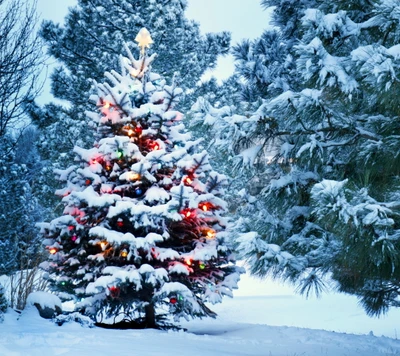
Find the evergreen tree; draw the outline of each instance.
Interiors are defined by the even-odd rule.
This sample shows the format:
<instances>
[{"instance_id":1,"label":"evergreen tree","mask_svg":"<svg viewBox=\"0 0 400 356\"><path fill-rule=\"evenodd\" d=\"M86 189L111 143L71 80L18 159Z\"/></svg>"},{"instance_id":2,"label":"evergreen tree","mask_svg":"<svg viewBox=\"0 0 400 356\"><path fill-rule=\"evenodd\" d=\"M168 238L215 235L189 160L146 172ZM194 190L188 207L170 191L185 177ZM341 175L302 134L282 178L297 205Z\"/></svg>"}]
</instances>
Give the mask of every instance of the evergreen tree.
<instances>
[{"instance_id":1,"label":"evergreen tree","mask_svg":"<svg viewBox=\"0 0 400 356\"><path fill-rule=\"evenodd\" d=\"M41 34L48 47L49 54L56 58L61 64L51 75L52 92L55 98L64 100L69 104L65 107L51 104L41 108L31 106L32 116L41 128L42 134L38 143L41 155L49 158L42 177L43 189L52 180L52 170L72 164L73 158L70 154L75 144L85 147L90 147L92 138L90 122L86 120L85 111L91 108L87 100L88 94L94 88L92 80L101 81L107 68L116 68L118 64L118 56L122 51L124 42L132 43L138 30L146 24L153 35L154 42L158 49L158 58L154 69L169 81L175 76L185 94L180 102L182 108L190 107L196 86L205 70L216 66L218 56L227 54L230 42L230 34L225 32L221 33L201 35L198 23L185 18L185 11L187 7L187 0L125 0L121 1L107 0L79 0L77 7L70 8L63 27L49 20L42 23ZM47 192L40 192L41 203L54 208L56 203ZM50 190L54 191L55 187L51 185Z\"/></svg>"},{"instance_id":2,"label":"evergreen tree","mask_svg":"<svg viewBox=\"0 0 400 356\"><path fill-rule=\"evenodd\" d=\"M217 132L218 143L251 168L253 186L261 183L255 197L243 190L241 195L246 201L240 212L243 218L238 224L244 233L238 240L238 247L243 257L247 258L253 273L263 276L267 274L299 284L299 291L307 294L313 290L320 292L325 286L323 276L330 275L340 291L357 295L369 315L377 315L388 310L389 306L399 306L398 299L400 288L398 190L399 175L398 162L399 142L396 135L399 123L398 80L400 59L398 45L400 33L399 22L399 3L390 0L372 1L265 1L263 5L276 5L273 22L282 29L275 36L283 38L278 42L271 42L266 46L277 59L276 65L265 56L247 56L257 52L257 40L239 61L240 70L254 95L248 95L249 106L254 105L252 110L242 117L216 114L215 119L223 129ZM267 161L262 155L269 144L273 146ZM263 101L259 106L252 98L259 96ZM265 91L258 83L268 84Z\"/></svg>"},{"instance_id":3,"label":"evergreen tree","mask_svg":"<svg viewBox=\"0 0 400 356\"><path fill-rule=\"evenodd\" d=\"M296 70L295 59L293 53L293 47L298 41L300 14L310 1L304 0L295 2L284 0L280 1L261 1L263 7L276 6L275 12L271 22L276 25L283 23L287 24L287 28L267 30L258 38L252 41L244 40L233 47L232 51L235 61L235 74L214 91L217 97L204 93L192 108L192 128L202 136L206 133L213 138L209 142L209 149L214 159L219 161L224 171L231 179L229 193L234 201L233 208L239 217L247 211L245 194L239 198L237 192L245 188L253 195L259 193L267 183L269 176L266 172L269 168L270 159L279 144L278 140L272 136L272 130L277 127L273 117L257 112L258 108L266 101L288 90L296 91L300 86L301 79ZM239 208L244 204L243 211ZM238 206L238 199L242 201Z\"/></svg>"},{"instance_id":4,"label":"evergreen tree","mask_svg":"<svg viewBox=\"0 0 400 356\"><path fill-rule=\"evenodd\" d=\"M8 304L7 300L5 296L5 291L4 287L0 284L0 324L4 319L4 314L7 310L8 306Z\"/></svg>"},{"instance_id":5,"label":"evergreen tree","mask_svg":"<svg viewBox=\"0 0 400 356\"><path fill-rule=\"evenodd\" d=\"M17 144L15 138L8 135L5 136L3 141L0 145L0 152L5 152L5 147L16 147L14 151L10 152L6 157L0 159L1 168L0 171L0 248L0 275L5 274L9 275L20 269L28 269L37 265L41 246L38 231L34 226L37 222L42 220L42 212L37 200L33 195L32 190L32 185L37 174L38 158L33 146L34 136L34 131L27 129L25 133L20 136ZM30 141L30 145L26 144Z\"/></svg>"},{"instance_id":6,"label":"evergreen tree","mask_svg":"<svg viewBox=\"0 0 400 356\"><path fill-rule=\"evenodd\" d=\"M211 169L206 151L196 153L197 140L192 142L181 121L183 116L174 108L182 91L175 83L171 85L149 69L156 55L149 56L146 49L152 42L148 31L144 27L136 38L142 50L140 59L136 60L126 46L128 58L120 57L121 74L114 71L105 74L109 82L97 85L98 93L90 98L98 105L98 112L87 112L88 116L98 125L96 141L92 149L74 148L79 164L58 172L61 180L66 181L66 187L59 191L65 205L64 215L41 225L50 256L43 267L50 272L51 287L64 298L77 300L76 308L99 322L109 318L108 323L120 320L132 320L131 327L162 327L168 324L166 318L172 315L175 319L191 317L216 316L204 302L219 303L223 295L230 295L238 280L242 269L234 265L234 258L226 243L226 221L222 215L226 204L221 198L226 178Z\"/></svg>"}]
</instances>

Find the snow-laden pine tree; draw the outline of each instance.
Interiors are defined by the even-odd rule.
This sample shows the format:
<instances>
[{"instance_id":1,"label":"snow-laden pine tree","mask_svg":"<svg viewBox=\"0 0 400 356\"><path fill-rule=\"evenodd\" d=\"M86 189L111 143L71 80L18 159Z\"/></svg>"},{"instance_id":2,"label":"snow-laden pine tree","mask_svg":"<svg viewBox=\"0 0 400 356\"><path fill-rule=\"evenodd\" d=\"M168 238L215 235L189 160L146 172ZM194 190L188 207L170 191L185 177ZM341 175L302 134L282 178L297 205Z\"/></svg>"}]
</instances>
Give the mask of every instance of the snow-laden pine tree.
<instances>
[{"instance_id":1,"label":"snow-laden pine tree","mask_svg":"<svg viewBox=\"0 0 400 356\"><path fill-rule=\"evenodd\" d=\"M276 36L285 36L282 45L288 44L284 62L291 65L282 68L278 66L276 73L284 73L288 67L294 80L285 87L279 75L267 80L275 74L271 67L263 68L258 57L246 59L239 66L253 70L257 77L270 82L261 98L265 101L245 117L226 115L214 111L215 122L225 129L218 131L225 135L230 130L225 142L218 137L222 146L238 148L231 155L253 167L254 178L261 182L256 198L243 192L249 203L239 212L243 214L242 227L244 233L238 240L242 256L246 257L254 274L269 275L298 283L300 292L320 291L324 284L322 276L330 275L340 291L357 295L369 315L378 315L392 306L399 306L400 277L399 242L399 141L397 135L400 123L399 114L398 79L400 70L399 23L400 4L396 1L389 0L373 1L265 1L265 5L286 5L275 7L274 23L282 28ZM267 165L259 154L271 142L274 147ZM247 79L254 90L261 92L249 75ZM275 45L269 45L270 53L278 53ZM289 11L294 13L291 17L282 16ZM298 37L298 42L289 38L292 34Z\"/></svg>"},{"instance_id":2,"label":"snow-laden pine tree","mask_svg":"<svg viewBox=\"0 0 400 356\"><path fill-rule=\"evenodd\" d=\"M32 192L32 187L36 172L36 168L40 166L38 157L34 149L34 144L28 139L33 137L33 131L27 129L19 138L18 142L13 135L4 135L0 144L0 246L0 274L10 275L21 269L30 269L37 266L40 257L41 243L35 224L42 219L42 210ZM28 141L31 145L25 145ZM9 147L14 147L13 151Z\"/></svg>"},{"instance_id":3,"label":"snow-laden pine tree","mask_svg":"<svg viewBox=\"0 0 400 356\"><path fill-rule=\"evenodd\" d=\"M0 323L3 322L4 318L4 314L7 310L8 306L8 302L5 296L5 290L2 284L0 284Z\"/></svg>"},{"instance_id":4,"label":"snow-laden pine tree","mask_svg":"<svg viewBox=\"0 0 400 356\"><path fill-rule=\"evenodd\" d=\"M215 88L211 94L202 92L200 97L192 108L191 114L192 118L191 123L193 130L201 135L207 134L211 137L209 150L214 160L218 160L226 173L231 179L229 194L233 197L238 196L237 192L245 188L250 191L253 195L259 193L269 179L265 172L269 167L270 156L274 154L279 141L272 136L272 129L276 126L272 117L260 116L257 110L263 103L288 90L296 91L300 87L301 79L296 69L293 47L299 40L300 19L302 13L311 1L307 0L292 1L282 0L277 1L261 1L261 5L266 9L274 5L275 9L271 20L266 13L266 21L270 21L274 27L264 31L260 37L251 41L244 40L233 47L232 52L235 62L235 73L219 87ZM282 24L286 24L286 27L278 28ZM234 203L235 211L238 205ZM240 217L241 212L237 211Z\"/></svg>"},{"instance_id":5,"label":"snow-laden pine tree","mask_svg":"<svg viewBox=\"0 0 400 356\"><path fill-rule=\"evenodd\" d=\"M42 134L38 142L41 155L47 159L42 179L44 190L51 180L52 170L72 163L71 151L75 144L85 147L90 147L92 138L90 123L86 119L84 112L88 110L87 93L94 89L93 83L90 79L101 82L104 72L109 68L118 68L118 55L123 51L123 43L131 43L141 27L146 26L152 34L153 40L157 47L158 59L154 66L155 71L170 81L174 74L185 94L179 105L183 108L191 106L190 95L195 95L194 90L202 75L207 69L215 67L219 56L227 54L230 42L230 36L228 32L200 34L199 24L184 17L188 0L164 0L160 1L148 0L78 0L76 7L71 7L62 26L51 21L45 21L42 25L41 34L48 47L48 53L61 64L51 73L51 89L55 98L65 101L66 105L52 103L41 108L32 106L32 117L41 129ZM54 209L56 203L46 191L39 195L45 204ZM51 186L52 191L57 187Z\"/></svg>"},{"instance_id":6,"label":"snow-laden pine tree","mask_svg":"<svg viewBox=\"0 0 400 356\"><path fill-rule=\"evenodd\" d=\"M131 321L131 327L162 327L166 325L165 319L172 315L175 319L193 317L216 316L204 303L219 303L224 295L232 295L231 290L235 288L242 269L235 266L233 256L226 244L226 220L223 216L226 204L221 198L226 178L211 169L206 151L196 152L199 141L192 141L182 122L182 114L174 108L182 91L174 82L170 85L150 68L156 54L149 56L146 49L152 42L149 32L143 28L136 38L142 51L137 61L126 46L128 57L120 57L121 73L113 71L106 73L107 83L97 84L98 94L91 97L98 107L97 112L87 112L88 117L97 125L96 142L90 150L76 146L77 164L57 173L66 184L58 193L63 196L64 214L50 222L41 224L50 260L42 265L48 272L52 287L63 299L73 299L76 303L76 309L88 315L98 322L114 323Z\"/></svg>"}]
</instances>

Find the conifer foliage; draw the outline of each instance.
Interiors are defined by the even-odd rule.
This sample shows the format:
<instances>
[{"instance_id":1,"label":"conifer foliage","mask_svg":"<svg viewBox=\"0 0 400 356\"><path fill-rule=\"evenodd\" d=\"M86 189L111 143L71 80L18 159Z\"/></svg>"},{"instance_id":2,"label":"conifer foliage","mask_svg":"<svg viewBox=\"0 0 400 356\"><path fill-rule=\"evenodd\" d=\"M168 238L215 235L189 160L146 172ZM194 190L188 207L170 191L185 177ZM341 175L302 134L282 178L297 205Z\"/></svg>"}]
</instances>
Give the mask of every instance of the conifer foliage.
<instances>
[{"instance_id":1,"label":"conifer foliage","mask_svg":"<svg viewBox=\"0 0 400 356\"><path fill-rule=\"evenodd\" d=\"M323 284L320 276L330 272L340 291L358 295L368 315L376 315L386 311L391 306L399 306L398 297L400 290L398 195L399 184L398 141L395 137L399 122L398 83L396 79L400 69L398 40L400 32L398 18L399 4L392 1L367 2L361 1L344 1L339 5L326 1L308 3L309 8L301 12L301 40L292 52L296 59L296 70L302 79L302 86L295 91L286 91L258 108L258 114L274 119L276 126L271 135L281 139L280 150L270 171L273 179L265 190L265 203L270 206L268 220L261 239L265 244L254 267L258 272L269 270L278 275L301 283L300 290L306 292L315 287L318 292ZM242 246L249 254L249 240L244 238ZM252 243L260 239L261 233Z\"/></svg>"},{"instance_id":2,"label":"conifer foliage","mask_svg":"<svg viewBox=\"0 0 400 356\"><path fill-rule=\"evenodd\" d=\"M5 291L4 287L0 284L0 323L3 322L4 318L4 314L7 310L8 306L8 302L5 296Z\"/></svg>"},{"instance_id":3,"label":"conifer foliage","mask_svg":"<svg viewBox=\"0 0 400 356\"><path fill-rule=\"evenodd\" d=\"M121 74L114 71L106 73L107 82L97 85L98 94L91 97L99 110L86 114L98 124L95 143L91 149L75 148L78 164L58 172L60 179L66 182L65 188L58 191L65 205L64 215L41 225L50 259L41 265L48 271L53 288L62 298L75 300L77 309L97 321L111 324L121 321L130 321L132 327L161 327L167 324L166 318L216 316L204 302L219 303L223 295L231 295L231 290L236 287L242 269L235 266L233 256L226 244L226 222L222 215L226 204L221 198L226 180L224 176L213 171L206 151L196 152L197 141L192 141L182 122L182 114L173 109L182 91L174 83L166 86L166 81L150 70L155 54L149 56L146 49L152 42L147 29L142 29L136 38L141 48L141 56L137 61L127 47L128 58L120 56Z\"/></svg>"},{"instance_id":4,"label":"conifer foliage","mask_svg":"<svg viewBox=\"0 0 400 356\"><path fill-rule=\"evenodd\" d=\"M264 6L275 6L272 22L280 27L280 32L264 34L259 40L235 48L238 72L249 88L244 94L251 111L232 114L210 110L206 119L218 129L216 142L235 159L241 160L243 171L250 167L252 188L240 194L247 202L237 211L241 218L238 225L244 234L238 239L238 250L248 261L253 273L262 276L269 275L298 284L300 293L324 290L327 275L333 279L339 291L357 295L369 315L378 315L392 306L399 306L400 283L399 156L399 97L400 51L399 2L391 0L365 1L262 0ZM268 150L271 157L262 156Z\"/></svg>"}]
</instances>

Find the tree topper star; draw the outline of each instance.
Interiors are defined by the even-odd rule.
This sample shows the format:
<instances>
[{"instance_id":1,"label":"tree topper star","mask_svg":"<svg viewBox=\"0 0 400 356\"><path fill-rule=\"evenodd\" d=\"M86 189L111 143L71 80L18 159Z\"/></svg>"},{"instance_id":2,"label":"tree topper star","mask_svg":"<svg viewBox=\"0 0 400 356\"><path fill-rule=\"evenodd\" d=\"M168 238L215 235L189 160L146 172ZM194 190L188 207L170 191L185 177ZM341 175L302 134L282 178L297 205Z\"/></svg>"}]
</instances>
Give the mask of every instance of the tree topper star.
<instances>
[{"instance_id":1,"label":"tree topper star","mask_svg":"<svg viewBox=\"0 0 400 356\"><path fill-rule=\"evenodd\" d=\"M144 54L145 48L149 48L153 41L149 32L146 28L143 27L136 36L135 41L138 42L138 45L141 49L141 53Z\"/></svg>"}]
</instances>

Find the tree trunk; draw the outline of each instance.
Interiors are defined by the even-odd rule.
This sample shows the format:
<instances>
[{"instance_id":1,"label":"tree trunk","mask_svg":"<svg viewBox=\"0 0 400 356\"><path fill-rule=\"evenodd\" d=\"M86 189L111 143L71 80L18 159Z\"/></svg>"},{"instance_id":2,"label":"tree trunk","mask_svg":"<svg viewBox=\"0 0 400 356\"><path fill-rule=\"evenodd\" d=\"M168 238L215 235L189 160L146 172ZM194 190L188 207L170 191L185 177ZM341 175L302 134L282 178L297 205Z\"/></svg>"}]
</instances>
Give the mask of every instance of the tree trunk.
<instances>
[{"instance_id":1,"label":"tree trunk","mask_svg":"<svg viewBox=\"0 0 400 356\"><path fill-rule=\"evenodd\" d=\"M145 306L145 328L157 328L155 316L155 309L153 304L149 303Z\"/></svg>"}]
</instances>

